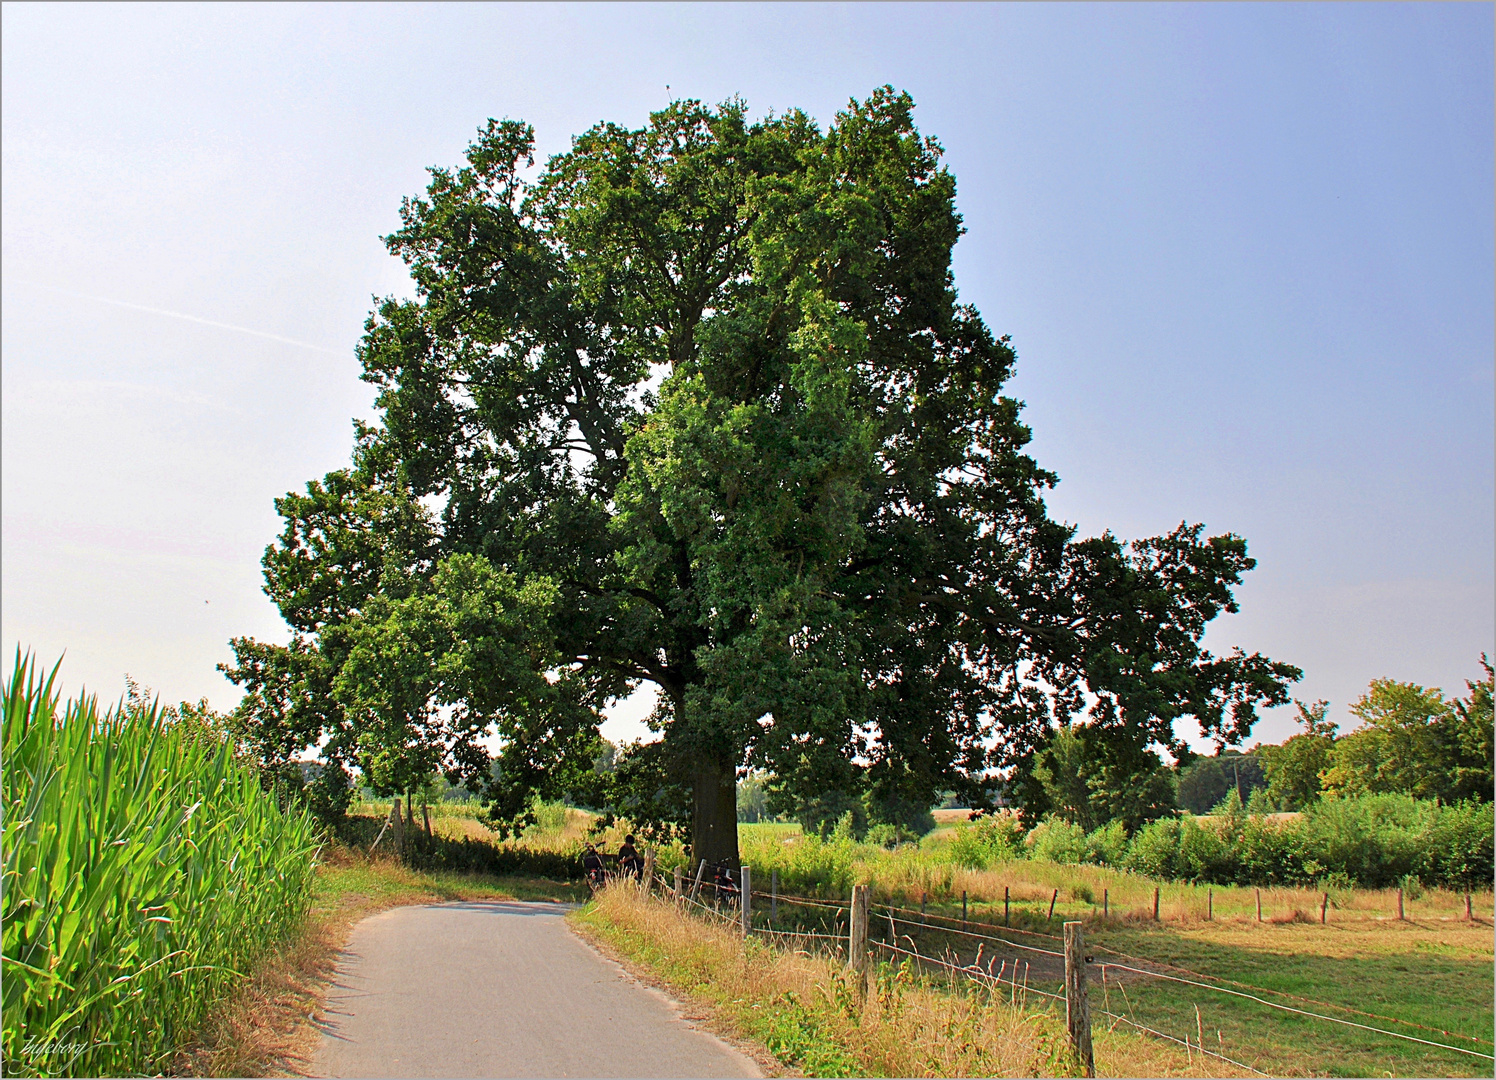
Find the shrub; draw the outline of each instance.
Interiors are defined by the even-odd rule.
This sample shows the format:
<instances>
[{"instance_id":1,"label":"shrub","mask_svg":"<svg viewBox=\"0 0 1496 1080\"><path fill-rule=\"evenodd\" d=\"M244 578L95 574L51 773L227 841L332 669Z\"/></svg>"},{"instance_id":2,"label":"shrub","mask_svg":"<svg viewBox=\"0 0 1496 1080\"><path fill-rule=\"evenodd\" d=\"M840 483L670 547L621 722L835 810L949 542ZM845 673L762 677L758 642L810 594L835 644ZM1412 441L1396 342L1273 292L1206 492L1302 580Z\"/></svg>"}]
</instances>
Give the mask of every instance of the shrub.
<instances>
[{"instance_id":1,"label":"shrub","mask_svg":"<svg viewBox=\"0 0 1496 1080\"><path fill-rule=\"evenodd\" d=\"M971 826L959 830L947 849L949 857L959 865L971 869L985 869L993 863L1022 856L1024 852L1024 832L1018 820L1010 814L999 814L979 821Z\"/></svg>"},{"instance_id":2,"label":"shrub","mask_svg":"<svg viewBox=\"0 0 1496 1080\"><path fill-rule=\"evenodd\" d=\"M1321 800L1311 805L1297 821L1278 823L1261 816L1242 814L1233 804L1219 821L1201 823L1192 819L1156 822L1139 831L1123 860L1127 867L1152 877L1240 885L1307 884L1333 879L1367 888L1387 888L1412 880L1429 887L1490 880L1493 870L1493 821L1491 804L1469 803L1446 806L1396 793Z\"/></svg>"},{"instance_id":3,"label":"shrub","mask_svg":"<svg viewBox=\"0 0 1496 1080\"><path fill-rule=\"evenodd\" d=\"M1075 864L1085 861L1088 853L1086 833L1081 827L1056 817L1047 819L1031 832L1027 842L1031 857L1060 864Z\"/></svg>"},{"instance_id":4,"label":"shrub","mask_svg":"<svg viewBox=\"0 0 1496 1080\"><path fill-rule=\"evenodd\" d=\"M1212 823L1202 824L1190 816L1180 822L1175 870L1175 876L1196 882L1230 882L1236 880L1238 859L1231 824Z\"/></svg>"},{"instance_id":5,"label":"shrub","mask_svg":"<svg viewBox=\"0 0 1496 1080\"><path fill-rule=\"evenodd\" d=\"M1474 883L1491 883L1496 867L1493 863L1493 807L1491 802L1468 801L1440 809L1429 836L1429 844L1432 853L1429 863L1430 880L1436 883L1469 886Z\"/></svg>"},{"instance_id":6,"label":"shrub","mask_svg":"<svg viewBox=\"0 0 1496 1080\"><path fill-rule=\"evenodd\" d=\"M1172 879L1177 877L1180 825L1177 819L1161 819L1145 826L1135 835L1125 860L1126 867L1150 877Z\"/></svg>"},{"instance_id":7,"label":"shrub","mask_svg":"<svg viewBox=\"0 0 1496 1080\"><path fill-rule=\"evenodd\" d=\"M1347 798L1327 798L1309 806L1303 817L1305 872L1317 877L1319 872L1338 870L1368 889L1392 887L1402 878L1410 874L1433 881L1433 855L1430 842L1437 810L1434 803L1399 794L1381 794Z\"/></svg>"},{"instance_id":8,"label":"shrub","mask_svg":"<svg viewBox=\"0 0 1496 1080\"><path fill-rule=\"evenodd\" d=\"M1123 823L1119 820L1115 820L1095 830L1086 837L1086 861L1112 867L1119 867L1124 864L1128 848L1128 840Z\"/></svg>"},{"instance_id":9,"label":"shrub","mask_svg":"<svg viewBox=\"0 0 1496 1080\"><path fill-rule=\"evenodd\" d=\"M1302 828L1296 824L1285 824L1259 816L1249 816L1240 823L1235 839L1237 854L1235 884L1277 885L1305 880Z\"/></svg>"}]
</instances>

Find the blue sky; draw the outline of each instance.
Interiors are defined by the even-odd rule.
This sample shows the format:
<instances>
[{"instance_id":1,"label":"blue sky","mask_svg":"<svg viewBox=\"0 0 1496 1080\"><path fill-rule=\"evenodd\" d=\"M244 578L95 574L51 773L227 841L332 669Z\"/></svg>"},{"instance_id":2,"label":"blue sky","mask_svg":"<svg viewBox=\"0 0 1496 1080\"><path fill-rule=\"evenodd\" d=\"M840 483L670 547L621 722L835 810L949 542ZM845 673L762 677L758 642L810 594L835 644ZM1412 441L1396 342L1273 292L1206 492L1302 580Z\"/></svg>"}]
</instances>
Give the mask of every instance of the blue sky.
<instances>
[{"instance_id":1,"label":"blue sky","mask_svg":"<svg viewBox=\"0 0 1496 1080\"><path fill-rule=\"evenodd\" d=\"M258 556L280 527L271 499L347 462L353 417L371 414L351 351L374 296L409 291L403 268L379 243L431 165L453 163L487 116L530 120L546 153L602 118L636 126L673 95L717 101L740 93L757 112L801 107L822 120L883 82L913 93L921 128L944 143L968 231L956 250L956 284L1021 355L1012 391L1026 402L1037 458L1062 476L1051 509L1086 533L1156 534L1186 519L1245 535L1260 565L1239 593L1243 611L1211 628L1211 647L1243 646L1304 667L1297 697L1330 699L1334 717L1377 676L1461 690L1496 641L1493 312L1493 9L1491 5L911 5L639 6L4 6L0 81L0 236L3 240L0 636L64 663L65 683L117 697L126 671L171 699L206 697L226 708L238 695L214 670L235 633L282 640L280 618L260 592ZM1257 736L1275 742L1294 728L1286 710L1263 719ZM608 727L627 735L637 702Z\"/></svg>"}]
</instances>

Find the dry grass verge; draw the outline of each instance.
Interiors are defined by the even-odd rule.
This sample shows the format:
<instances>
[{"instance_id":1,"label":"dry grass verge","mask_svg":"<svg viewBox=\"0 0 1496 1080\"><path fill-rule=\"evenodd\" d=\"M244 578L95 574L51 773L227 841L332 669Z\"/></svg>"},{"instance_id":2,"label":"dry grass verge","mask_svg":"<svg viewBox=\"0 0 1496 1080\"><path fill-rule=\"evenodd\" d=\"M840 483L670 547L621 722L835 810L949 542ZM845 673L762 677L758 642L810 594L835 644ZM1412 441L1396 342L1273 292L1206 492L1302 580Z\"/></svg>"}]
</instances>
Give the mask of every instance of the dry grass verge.
<instances>
[{"instance_id":1,"label":"dry grass verge","mask_svg":"<svg viewBox=\"0 0 1496 1080\"><path fill-rule=\"evenodd\" d=\"M1019 994L1008 999L921 976L904 966L875 968L863 1002L842 966L830 957L781 951L757 939L744 942L732 929L678 914L670 904L645 898L632 888L613 888L571 918L581 932L605 944L667 985L674 993L709 1011L732 1035L761 1044L785 1066L809 1076L1074 1076L1065 1033L1063 1008L1025 1007ZM1215 1069L1222 1062L1187 1058L1182 1049L1098 1026L1094 1034L1098 1072L1102 1075L1191 1076L1232 1075Z\"/></svg>"},{"instance_id":2,"label":"dry grass verge","mask_svg":"<svg viewBox=\"0 0 1496 1080\"><path fill-rule=\"evenodd\" d=\"M319 1033L313 1022L335 968L337 952L346 942L353 925L365 917L394 906L470 899L579 900L586 891L576 886L536 879L421 873L388 858L373 859L339 844L324 851L318 871L313 902L300 934L262 960L236 994L212 1014L195 1043L178 1054L173 1073L182 1076L303 1076Z\"/></svg>"}]
</instances>

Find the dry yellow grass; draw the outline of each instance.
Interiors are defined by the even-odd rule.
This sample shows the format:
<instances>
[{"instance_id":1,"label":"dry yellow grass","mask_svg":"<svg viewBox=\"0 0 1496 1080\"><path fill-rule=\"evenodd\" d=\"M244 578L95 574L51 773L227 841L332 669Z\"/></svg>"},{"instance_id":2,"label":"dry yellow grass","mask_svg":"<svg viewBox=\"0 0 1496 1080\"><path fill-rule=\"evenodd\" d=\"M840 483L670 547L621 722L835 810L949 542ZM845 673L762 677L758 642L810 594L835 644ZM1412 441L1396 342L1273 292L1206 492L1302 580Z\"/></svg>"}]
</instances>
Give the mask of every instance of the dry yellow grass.
<instances>
[{"instance_id":1,"label":"dry yellow grass","mask_svg":"<svg viewBox=\"0 0 1496 1080\"><path fill-rule=\"evenodd\" d=\"M756 939L744 942L731 928L679 913L668 903L644 897L627 887L606 890L591 907L573 918L584 933L597 937L677 993L711 1009L735 1035L763 1043L785 1063L810 1075L951 1076L1049 1076L1074 1074L1065 1033L1063 1006L1044 1007L984 992L919 978L909 971L884 967L875 971L865 1000L860 1005L850 977L832 957L783 951ZM1099 1076L1241 1076L1219 1060L1186 1055L1184 1048L1097 1024L1093 1035Z\"/></svg>"},{"instance_id":2,"label":"dry yellow grass","mask_svg":"<svg viewBox=\"0 0 1496 1080\"><path fill-rule=\"evenodd\" d=\"M568 807L564 809L565 819L560 829L532 826L516 841L521 844L557 850L589 840L617 845L630 826L621 822L603 833L600 838L591 834L591 826L598 816L582 809ZM488 826L482 818L483 809L480 803L441 802L428 806L433 834L452 839L468 838L498 843L502 839L498 832ZM348 808L349 816L362 816L382 819L389 813L389 801L368 802L360 800ZM415 806L414 821L419 828L423 822L422 807Z\"/></svg>"}]
</instances>

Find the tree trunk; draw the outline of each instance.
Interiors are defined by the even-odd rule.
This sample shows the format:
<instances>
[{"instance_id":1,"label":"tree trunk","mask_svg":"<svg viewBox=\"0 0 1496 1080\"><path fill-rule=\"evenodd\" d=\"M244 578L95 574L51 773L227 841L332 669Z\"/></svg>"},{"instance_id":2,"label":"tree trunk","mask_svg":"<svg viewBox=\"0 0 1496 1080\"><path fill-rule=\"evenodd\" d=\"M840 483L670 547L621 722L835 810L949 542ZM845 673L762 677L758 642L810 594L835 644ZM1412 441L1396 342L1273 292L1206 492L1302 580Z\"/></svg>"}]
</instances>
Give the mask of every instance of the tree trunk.
<instances>
[{"instance_id":1,"label":"tree trunk","mask_svg":"<svg viewBox=\"0 0 1496 1080\"><path fill-rule=\"evenodd\" d=\"M692 870L702 858L712 865L725 864L735 871L740 867L738 847L736 801L736 778L734 765L701 758L693 770L694 805L692 837Z\"/></svg>"}]
</instances>

